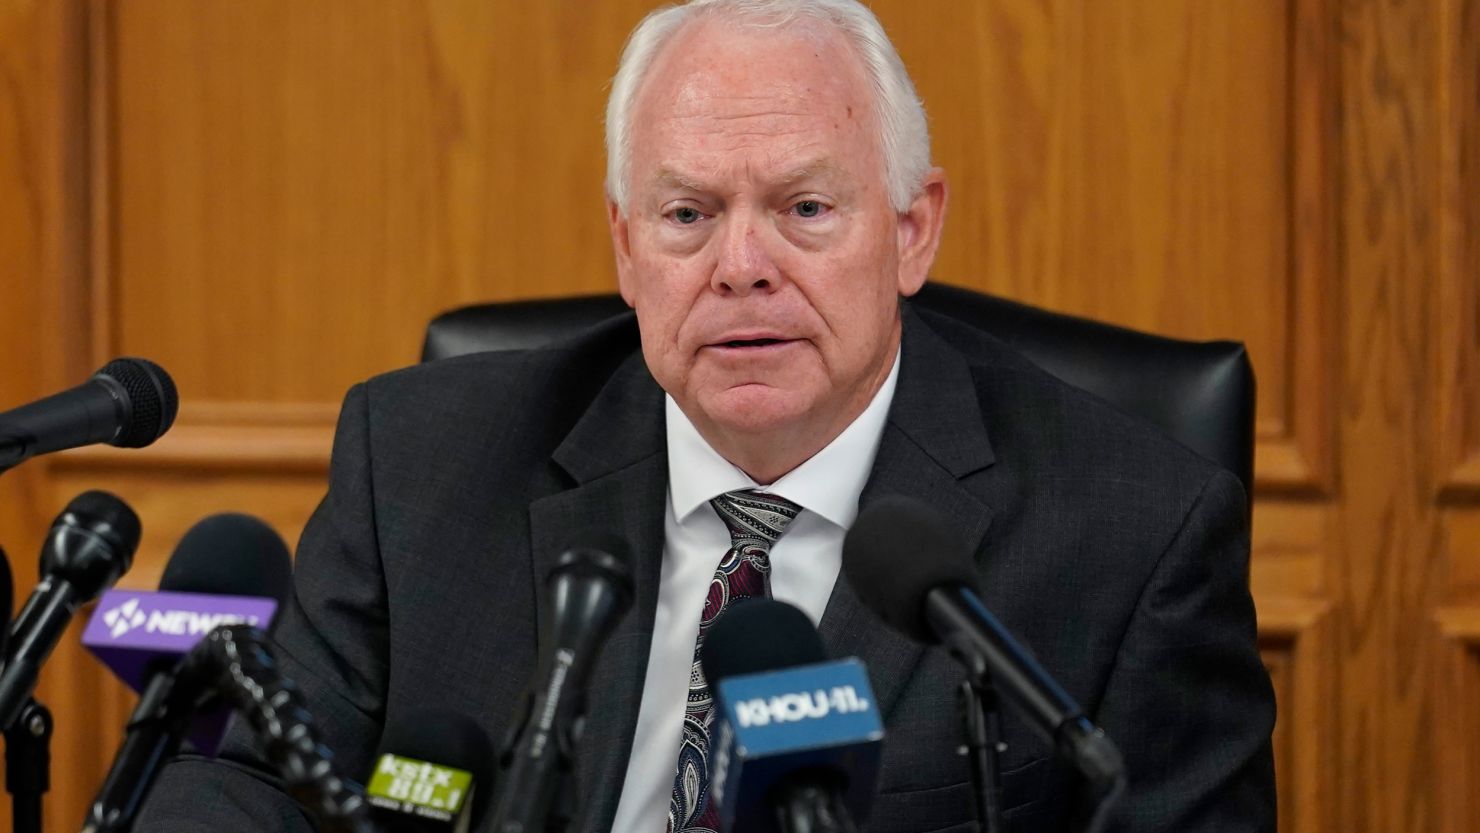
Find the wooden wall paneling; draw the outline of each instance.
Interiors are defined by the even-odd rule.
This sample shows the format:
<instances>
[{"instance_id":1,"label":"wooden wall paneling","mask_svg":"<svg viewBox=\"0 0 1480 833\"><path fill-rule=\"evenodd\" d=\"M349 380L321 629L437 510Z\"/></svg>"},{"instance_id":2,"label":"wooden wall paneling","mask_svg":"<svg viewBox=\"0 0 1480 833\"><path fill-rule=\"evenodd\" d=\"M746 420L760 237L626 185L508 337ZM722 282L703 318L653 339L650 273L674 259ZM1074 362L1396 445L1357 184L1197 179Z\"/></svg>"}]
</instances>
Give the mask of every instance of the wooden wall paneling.
<instances>
[{"instance_id":1,"label":"wooden wall paneling","mask_svg":"<svg viewBox=\"0 0 1480 833\"><path fill-rule=\"evenodd\" d=\"M474 300L610 290L615 287L602 205L602 112L605 79L640 5L437 3L299 3L283 1L248 4L154 3L116 5L116 261L114 265L115 349L155 354L172 362L194 402L335 403L349 383L416 360L422 326L437 311Z\"/></svg>"},{"instance_id":2,"label":"wooden wall paneling","mask_svg":"<svg viewBox=\"0 0 1480 833\"><path fill-rule=\"evenodd\" d=\"M1475 709L1480 700L1480 609L1471 607L1442 610L1435 615L1442 647L1434 683L1438 705L1435 721L1443 738L1434 744L1436 775L1435 791L1441 800L1441 810L1436 829L1442 833L1470 833L1480 815L1480 710Z\"/></svg>"},{"instance_id":3,"label":"wooden wall paneling","mask_svg":"<svg viewBox=\"0 0 1480 833\"><path fill-rule=\"evenodd\" d=\"M37 349L43 342L43 322L36 312L42 307L47 269L54 266L54 241L59 225L55 213L55 190L46 139L50 133L45 91L62 82L49 74L48 55L54 45L45 35L53 32L46 12L28 3L0 0L0 295L0 368L0 411L36 398L45 388L45 371ZM37 579L36 555L43 537L46 506L38 491L42 480L39 463L33 462L0 474L0 547L4 548L15 589L14 597L3 600L7 610L24 598ZM0 827L9 831L8 817Z\"/></svg>"},{"instance_id":4,"label":"wooden wall paneling","mask_svg":"<svg viewBox=\"0 0 1480 833\"><path fill-rule=\"evenodd\" d=\"M1265 634L1261 623L1260 650L1261 660L1269 675L1276 701L1282 705L1294 700L1296 688L1293 669L1294 661L1290 645ZM1274 726L1272 737L1273 755L1277 781L1285 782L1296 769L1294 753L1296 742L1294 735L1295 726L1288 720L1278 719ZM1277 828L1283 830L1294 829L1294 804L1289 800L1288 789L1281 789L1278 796L1277 817Z\"/></svg>"},{"instance_id":5,"label":"wooden wall paneling","mask_svg":"<svg viewBox=\"0 0 1480 833\"><path fill-rule=\"evenodd\" d=\"M86 190L85 53L86 21L78 2L40 4L6 0L0 4L0 291L4 295L0 308L0 410L8 409L78 380L70 376L66 342L87 325L86 315L79 313L85 302L87 222L81 207ZM0 477L0 531L22 532L28 543L39 544L43 532L32 529L38 516L52 510L37 503L38 488L47 460L35 460Z\"/></svg>"},{"instance_id":6,"label":"wooden wall paneling","mask_svg":"<svg viewBox=\"0 0 1480 833\"><path fill-rule=\"evenodd\" d=\"M5 296L0 308L0 411L36 398L44 390L45 372L37 354L42 337L42 323L36 313L42 306L46 272L53 259L47 237L56 235L56 217L47 211L54 196L48 176L45 90L59 79L49 77L46 58L47 41L38 35L46 30L45 13L32 4L6 0L0 3L0 292ZM36 491L39 473L34 463L0 475L0 544L8 552L16 587L27 587L35 580L34 553L43 533L35 528L45 509L38 503Z\"/></svg>"},{"instance_id":7,"label":"wooden wall paneling","mask_svg":"<svg viewBox=\"0 0 1480 833\"><path fill-rule=\"evenodd\" d=\"M1475 818L1480 818L1480 711L1476 707L1480 702L1480 555L1476 548L1480 538L1480 504L1449 505L1443 510L1445 553L1451 567L1445 585L1448 602L1434 613L1432 625L1441 644L1433 682L1437 699L1435 724L1442 739L1434 744L1433 759L1438 778L1434 789L1440 803L1440 833L1455 833L1472 830Z\"/></svg>"},{"instance_id":8,"label":"wooden wall paneling","mask_svg":"<svg viewBox=\"0 0 1480 833\"><path fill-rule=\"evenodd\" d=\"M1286 0L1245 3L1037 3L1003 0L966 6L878 3L878 13L894 34L932 115L937 159L952 177L954 191L937 277L1068 311L1183 337L1233 337L1248 342L1260 381L1257 476L1261 489L1322 493L1331 485L1330 284L1333 262L1334 14L1327 0Z\"/></svg>"},{"instance_id":9,"label":"wooden wall paneling","mask_svg":"<svg viewBox=\"0 0 1480 833\"><path fill-rule=\"evenodd\" d=\"M1336 727L1331 701L1334 695L1330 606L1323 601L1278 599L1260 602L1259 609L1261 651L1274 684L1279 708L1274 740L1277 777L1279 781L1279 829L1290 832L1331 830L1336 773L1333 743Z\"/></svg>"},{"instance_id":10,"label":"wooden wall paneling","mask_svg":"<svg viewBox=\"0 0 1480 833\"><path fill-rule=\"evenodd\" d=\"M1433 610L1443 602L1446 573L1440 518L1433 500L1436 489L1434 416L1439 390L1433 341L1437 326L1434 287L1438 250L1439 180L1435 78L1436 2L1392 3L1349 0L1341 5L1341 251L1341 406L1339 410L1341 493L1332 540L1332 573L1341 610L1337 660L1341 681L1339 751L1341 829L1355 831L1435 830L1439 820L1434 744L1462 742L1436 723L1437 703L1432 683L1443 647L1430 625Z\"/></svg>"},{"instance_id":11,"label":"wooden wall paneling","mask_svg":"<svg viewBox=\"0 0 1480 833\"><path fill-rule=\"evenodd\" d=\"M88 219L83 207L88 187L86 102L87 88L87 16L80 0L37 3L7 0L0 6L6 42L0 53L0 120L0 211L5 222L0 225L0 286L5 290L3 342L6 371L0 385L28 383L34 387L7 393L35 396L75 378L66 346L89 325L86 307Z\"/></svg>"},{"instance_id":12,"label":"wooden wall paneling","mask_svg":"<svg viewBox=\"0 0 1480 833\"><path fill-rule=\"evenodd\" d=\"M1329 542L1332 512L1328 505L1317 501L1270 501L1261 502L1256 506L1252 537L1251 588L1256 599L1282 599L1297 603L1329 600L1332 594L1327 575L1327 564L1331 557Z\"/></svg>"},{"instance_id":13,"label":"wooden wall paneling","mask_svg":"<svg viewBox=\"0 0 1480 833\"><path fill-rule=\"evenodd\" d=\"M1335 623L1338 613L1330 601L1325 565L1329 558L1330 509L1322 503L1307 501L1286 502L1264 501L1257 508L1252 543L1251 586L1256 600L1261 650L1275 685L1278 711L1275 736L1276 770L1279 793L1279 829L1296 833L1335 829L1335 801L1339 765L1336 759L1337 716L1337 670L1335 666Z\"/></svg>"},{"instance_id":14,"label":"wooden wall paneling","mask_svg":"<svg viewBox=\"0 0 1480 833\"><path fill-rule=\"evenodd\" d=\"M155 589L167 559L184 533L200 519L221 512L248 512L270 523L282 536L291 549L296 544L303 527L326 490L324 471L258 470L227 468L212 470L189 465L176 468L164 466L133 468L62 468L53 473L52 489L68 495L89 488L106 488L128 501L138 512L144 524L143 537L132 568L118 583L119 588Z\"/></svg>"},{"instance_id":15,"label":"wooden wall paneling","mask_svg":"<svg viewBox=\"0 0 1480 833\"><path fill-rule=\"evenodd\" d=\"M1438 277L1440 357L1439 460L1444 497L1480 499L1480 0L1443 0L1438 5L1438 96L1440 164L1438 181L1441 192Z\"/></svg>"},{"instance_id":16,"label":"wooden wall paneling","mask_svg":"<svg viewBox=\"0 0 1480 833\"><path fill-rule=\"evenodd\" d=\"M88 223L88 238L79 249L87 258L85 294L75 305L78 325L72 333L65 352L74 375L82 375L92 367L99 367L119 354L114 349L113 283L115 228L115 177L114 152L117 126L114 121L114 31L111 0L86 0L84 17L86 30L85 55L78 59L86 69L85 109L86 139L85 164L87 187L78 210L85 213Z\"/></svg>"},{"instance_id":17,"label":"wooden wall paneling","mask_svg":"<svg viewBox=\"0 0 1480 833\"><path fill-rule=\"evenodd\" d=\"M0 410L82 381L90 321L87 286L90 219L88 212L90 128L88 110L90 25L87 5L77 0L37 3L0 0L0 254L0 288L5 298L0 310ZM37 582L37 556L47 525L75 493L60 492L50 483L51 460L42 457L0 476L0 539L9 547L18 602L28 595ZM65 826L81 822L76 799L67 805L66 791L73 785L69 737L88 739L100 723L92 686L71 686L68 676L78 667L76 642L69 634L41 675L37 696L52 708L62 738L53 748L53 790L44 802L49 823ZM9 813L0 818L0 830L9 830Z\"/></svg>"},{"instance_id":18,"label":"wooden wall paneling","mask_svg":"<svg viewBox=\"0 0 1480 833\"><path fill-rule=\"evenodd\" d=\"M1174 3L1004 0L967 4L873 3L915 74L954 190L939 278L1175 336L1240 338L1249 343L1261 384L1252 585L1260 611L1261 646L1279 691L1278 759L1283 830L1470 830L1480 789L1480 625L1480 201L1480 0L1178 0ZM149 354L175 372L186 400L177 430L143 453L89 448L0 476L0 533L26 589L44 523L82 488L114 487L144 515L147 536L128 586L151 587L174 541L201 515L232 508L264 515L292 540L320 495L337 400L352 381L414 360L424 320L437 310L475 300L609 290L613 284L601 202L601 105L623 35L657 0L512 4L458 0L315 4L0 0L0 363L0 408L72 383L114 353ZM75 824L133 700L72 642L59 647L42 689L65 721L58 735L52 821Z\"/></svg>"},{"instance_id":19,"label":"wooden wall paneling","mask_svg":"<svg viewBox=\"0 0 1480 833\"><path fill-rule=\"evenodd\" d=\"M1292 0L1290 7L1291 55L1288 179L1291 203L1289 244L1291 260L1288 319L1290 346L1285 372L1275 378L1261 377L1259 395L1263 399L1272 383L1285 385L1281 418L1263 418L1257 428L1256 489L1327 494L1333 482L1335 368L1335 275L1337 268L1337 109L1340 95L1337 52L1339 0Z\"/></svg>"},{"instance_id":20,"label":"wooden wall paneling","mask_svg":"<svg viewBox=\"0 0 1480 833\"><path fill-rule=\"evenodd\" d=\"M1436 496L1443 508L1446 605L1433 615L1442 644L1434 682L1439 705L1434 722L1451 742L1435 744L1433 762L1438 774L1439 830L1448 833L1471 830L1480 814L1480 654L1480 490L1480 206L1480 38L1480 3L1475 0L1444 0L1438 4L1437 84L1440 207L1437 289L1439 407L1436 413Z\"/></svg>"},{"instance_id":21,"label":"wooden wall paneling","mask_svg":"<svg viewBox=\"0 0 1480 833\"><path fill-rule=\"evenodd\" d=\"M614 289L602 202L601 120L606 81L625 33L652 4L641 2L541 5L466 2L202 4L172 0L142 5L99 1L108 36L98 40L104 68L93 110L116 138L97 153L109 190L97 193L98 221L94 340L103 354L123 352L152 356L173 370L184 399L178 426L151 454L173 463L324 466L338 400L351 382L415 361L424 324L437 311L481 300ZM92 459L105 462L114 452L95 449Z\"/></svg>"}]
</instances>

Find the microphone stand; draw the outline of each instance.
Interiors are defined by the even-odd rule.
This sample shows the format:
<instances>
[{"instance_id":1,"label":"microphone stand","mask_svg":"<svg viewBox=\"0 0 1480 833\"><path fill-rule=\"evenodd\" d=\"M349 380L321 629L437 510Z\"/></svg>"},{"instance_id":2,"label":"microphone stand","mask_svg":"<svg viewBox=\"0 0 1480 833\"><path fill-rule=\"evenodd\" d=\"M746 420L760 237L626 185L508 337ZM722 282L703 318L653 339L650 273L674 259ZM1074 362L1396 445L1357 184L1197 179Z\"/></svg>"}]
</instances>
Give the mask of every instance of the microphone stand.
<instances>
[{"instance_id":1,"label":"microphone stand","mask_svg":"<svg viewBox=\"0 0 1480 833\"><path fill-rule=\"evenodd\" d=\"M51 712L33 697L27 700L13 724L4 730L6 771L5 785L12 798L12 830L16 833L42 833L42 797L49 787L50 749L49 744L54 725Z\"/></svg>"},{"instance_id":2,"label":"microphone stand","mask_svg":"<svg viewBox=\"0 0 1480 833\"><path fill-rule=\"evenodd\" d=\"M577 814L581 807L581 796L573 776L576 764L573 752L579 745L584 726L584 716L577 718L564 740L555 744L555 749L561 763L557 769L558 774L553 794L557 798L546 819L544 833L568 833L572 828Z\"/></svg>"},{"instance_id":3,"label":"microphone stand","mask_svg":"<svg viewBox=\"0 0 1480 833\"><path fill-rule=\"evenodd\" d=\"M1002 742L998 696L987 675L983 674L974 679L965 680L958 690L958 700L965 739L963 750L970 764L977 819L982 833L1001 833L1005 830L1001 806L1000 753L1006 748Z\"/></svg>"},{"instance_id":4,"label":"microphone stand","mask_svg":"<svg viewBox=\"0 0 1480 833\"><path fill-rule=\"evenodd\" d=\"M1006 747L1001 738L999 700L989 674L982 671L963 682L958 690L958 703L961 713L965 742L962 751L970 761L974 796L978 820L982 833L1004 833L1000 771L1000 754ZM1094 780L1076 771L1073 803L1070 827L1083 833L1101 833L1109 822L1110 813L1124 792L1126 782L1122 773L1111 779Z\"/></svg>"},{"instance_id":5,"label":"microphone stand","mask_svg":"<svg viewBox=\"0 0 1480 833\"><path fill-rule=\"evenodd\" d=\"M1096 782L1086 777L1082 773L1077 776L1075 808L1071 816L1071 826L1086 833L1099 833L1105 829L1109 822L1111 812L1121 797L1126 787L1126 781L1124 777Z\"/></svg>"}]
</instances>

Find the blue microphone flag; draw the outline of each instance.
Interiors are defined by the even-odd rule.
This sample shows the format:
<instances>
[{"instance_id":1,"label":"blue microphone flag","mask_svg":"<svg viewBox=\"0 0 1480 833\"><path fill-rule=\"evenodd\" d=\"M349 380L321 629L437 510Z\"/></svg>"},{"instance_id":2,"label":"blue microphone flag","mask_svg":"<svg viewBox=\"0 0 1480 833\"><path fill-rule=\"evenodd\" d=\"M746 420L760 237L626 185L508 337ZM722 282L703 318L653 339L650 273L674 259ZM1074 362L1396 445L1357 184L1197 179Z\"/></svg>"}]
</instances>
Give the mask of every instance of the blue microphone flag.
<instances>
[{"instance_id":1,"label":"blue microphone flag","mask_svg":"<svg viewBox=\"0 0 1480 833\"><path fill-rule=\"evenodd\" d=\"M796 772L827 769L847 775L842 798L855 822L865 819L875 789L884 730L865 667L859 660L851 658L761 673L728 677L716 683L717 731L711 771L711 800L718 802L721 830L764 830L774 826L766 793Z\"/></svg>"}]
</instances>

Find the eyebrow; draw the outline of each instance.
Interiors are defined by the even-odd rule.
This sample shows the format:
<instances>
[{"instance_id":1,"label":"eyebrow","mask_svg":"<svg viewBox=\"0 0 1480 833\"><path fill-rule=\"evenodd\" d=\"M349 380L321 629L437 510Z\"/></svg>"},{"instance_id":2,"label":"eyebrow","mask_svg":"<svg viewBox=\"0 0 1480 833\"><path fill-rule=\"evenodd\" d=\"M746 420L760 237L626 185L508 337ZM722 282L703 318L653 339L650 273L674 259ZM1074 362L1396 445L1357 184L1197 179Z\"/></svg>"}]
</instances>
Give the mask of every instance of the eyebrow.
<instances>
[{"instance_id":1,"label":"eyebrow","mask_svg":"<svg viewBox=\"0 0 1480 833\"><path fill-rule=\"evenodd\" d=\"M701 183L684 173L665 166L659 169L653 179L654 183L659 186L676 186L683 189L701 192L706 190L705 186Z\"/></svg>"},{"instance_id":2,"label":"eyebrow","mask_svg":"<svg viewBox=\"0 0 1480 833\"><path fill-rule=\"evenodd\" d=\"M796 168L784 175L778 180L779 184L786 185L793 184L804 180L833 175L840 173L841 169L828 158L819 158Z\"/></svg>"},{"instance_id":3,"label":"eyebrow","mask_svg":"<svg viewBox=\"0 0 1480 833\"><path fill-rule=\"evenodd\" d=\"M789 171L778 178L775 184L783 186L818 177L836 174L841 170L830 158L822 157L805 163ZM655 174L653 182L660 187L671 186L702 193L711 189L691 175L664 165Z\"/></svg>"}]
</instances>

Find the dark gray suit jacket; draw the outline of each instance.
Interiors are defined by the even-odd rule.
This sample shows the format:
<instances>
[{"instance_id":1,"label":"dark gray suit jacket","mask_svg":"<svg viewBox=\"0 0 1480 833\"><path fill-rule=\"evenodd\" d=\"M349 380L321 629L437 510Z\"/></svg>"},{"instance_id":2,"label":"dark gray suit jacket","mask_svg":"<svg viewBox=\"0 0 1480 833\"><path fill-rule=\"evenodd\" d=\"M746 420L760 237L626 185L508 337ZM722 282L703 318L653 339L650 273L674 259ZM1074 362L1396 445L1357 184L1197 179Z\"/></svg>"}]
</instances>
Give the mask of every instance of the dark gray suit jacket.
<instances>
[{"instance_id":1,"label":"dark gray suit jacket","mask_svg":"<svg viewBox=\"0 0 1480 833\"><path fill-rule=\"evenodd\" d=\"M482 721L495 741L502 739L535 660L542 580L564 546L594 531L625 533L635 554L636 601L601 655L578 775L583 795L582 831L607 831L614 816L637 717L659 585L667 473L662 393L644 365L630 314L557 348L451 359L377 377L349 391L336 436L329 492L306 529L298 551L295 594L276 636L285 670L299 682L345 774L365 777L384 725L425 704L456 708ZM941 510L977 553L986 602L1120 745L1132 780L1116 829L1144 831L1273 831L1272 690L1257 653L1254 612L1247 584L1248 537L1242 490L1234 477L1138 422L1045 374L995 340L956 322L905 306L902 374L863 504L889 493L913 496ZM858 655L868 666L888 732L878 796L865 830L886 833L972 830L972 806L954 699L961 674L950 659L887 630L840 579L820 626L833 656ZM251 744L238 736L228 753L244 763L182 759L167 767L137 829L150 831L307 830L303 815L252 766ZM1071 788L1046 746L1009 712L1006 722L1005 799L1010 830L1063 830Z\"/></svg>"}]
</instances>

